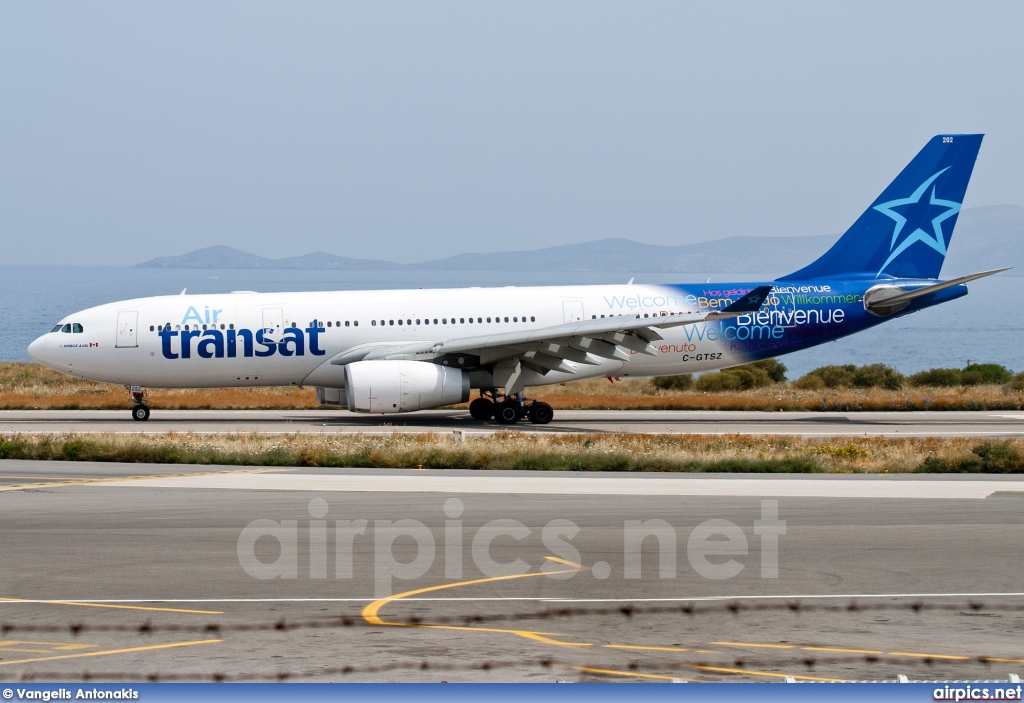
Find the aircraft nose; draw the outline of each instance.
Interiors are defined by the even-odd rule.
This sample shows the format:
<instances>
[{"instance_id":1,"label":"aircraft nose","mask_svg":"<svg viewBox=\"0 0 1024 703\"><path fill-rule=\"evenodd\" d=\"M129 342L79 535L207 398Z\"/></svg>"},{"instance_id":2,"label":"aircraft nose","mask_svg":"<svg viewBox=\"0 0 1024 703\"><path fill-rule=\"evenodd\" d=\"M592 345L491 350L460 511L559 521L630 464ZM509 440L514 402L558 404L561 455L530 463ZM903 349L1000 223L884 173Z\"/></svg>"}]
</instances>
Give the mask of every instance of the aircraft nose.
<instances>
[{"instance_id":1,"label":"aircraft nose","mask_svg":"<svg viewBox=\"0 0 1024 703\"><path fill-rule=\"evenodd\" d=\"M45 363L46 359L46 336L41 336L33 341L28 347L28 354L35 360L41 363Z\"/></svg>"}]
</instances>

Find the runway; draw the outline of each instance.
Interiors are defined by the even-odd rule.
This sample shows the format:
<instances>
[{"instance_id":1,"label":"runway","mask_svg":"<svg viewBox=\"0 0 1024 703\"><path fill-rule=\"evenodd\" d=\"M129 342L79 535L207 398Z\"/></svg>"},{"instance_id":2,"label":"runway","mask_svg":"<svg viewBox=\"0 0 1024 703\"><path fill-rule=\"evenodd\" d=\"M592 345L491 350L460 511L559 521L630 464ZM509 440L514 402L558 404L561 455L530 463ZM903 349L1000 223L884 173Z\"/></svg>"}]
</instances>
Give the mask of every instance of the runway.
<instances>
[{"instance_id":1,"label":"runway","mask_svg":"<svg viewBox=\"0 0 1024 703\"><path fill-rule=\"evenodd\" d=\"M557 433L623 433L774 434L808 437L855 436L918 437L1024 437L1024 412L1000 411L948 412L788 412L706 411L557 411L553 422L547 425L534 425L525 420L514 426L515 431ZM140 433L187 432L209 433L256 432L272 433L443 432L459 429L469 434L485 434L511 429L491 422L476 422L465 411L437 410L390 416L367 416L339 410L154 410L149 422L133 422L127 409L102 411L82 410L0 411L0 433L37 433L100 432Z\"/></svg>"},{"instance_id":2,"label":"runway","mask_svg":"<svg viewBox=\"0 0 1024 703\"><path fill-rule=\"evenodd\" d=\"M0 461L0 622L0 679L15 680L30 672L39 679L72 677L252 680L351 681L755 680L888 679L989 679L1024 670L1024 587L1018 550L1024 536L1024 476L773 476L487 473L449 471L284 469Z\"/></svg>"}]
</instances>

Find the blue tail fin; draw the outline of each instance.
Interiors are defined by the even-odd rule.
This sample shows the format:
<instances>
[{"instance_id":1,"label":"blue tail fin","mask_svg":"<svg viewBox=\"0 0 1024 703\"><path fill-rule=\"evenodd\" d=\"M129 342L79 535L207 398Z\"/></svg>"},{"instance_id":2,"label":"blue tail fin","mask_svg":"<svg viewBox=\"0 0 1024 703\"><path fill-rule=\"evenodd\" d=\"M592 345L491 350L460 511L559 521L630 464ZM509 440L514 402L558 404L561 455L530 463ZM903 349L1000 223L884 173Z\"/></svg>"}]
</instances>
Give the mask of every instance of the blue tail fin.
<instances>
[{"instance_id":1,"label":"blue tail fin","mask_svg":"<svg viewBox=\"0 0 1024 703\"><path fill-rule=\"evenodd\" d=\"M808 266L777 280L801 280L838 277L894 278L938 278L983 137L979 135L940 135L933 137L877 199L824 255Z\"/></svg>"}]
</instances>

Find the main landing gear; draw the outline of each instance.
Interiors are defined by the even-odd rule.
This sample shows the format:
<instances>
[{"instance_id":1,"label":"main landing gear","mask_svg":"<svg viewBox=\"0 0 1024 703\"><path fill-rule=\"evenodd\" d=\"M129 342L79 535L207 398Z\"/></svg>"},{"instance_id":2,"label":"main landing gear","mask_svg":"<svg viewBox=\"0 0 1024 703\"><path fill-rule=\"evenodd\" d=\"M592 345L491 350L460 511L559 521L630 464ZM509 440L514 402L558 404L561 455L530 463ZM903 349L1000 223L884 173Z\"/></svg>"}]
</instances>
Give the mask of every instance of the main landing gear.
<instances>
[{"instance_id":1,"label":"main landing gear","mask_svg":"<svg viewBox=\"0 0 1024 703\"><path fill-rule=\"evenodd\" d=\"M472 417L477 420L484 421L493 417L498 424L513 425L520 421L523 417L527 417L533 424L549 424L553 418L553 409L548 403L523 398L521 394L499 397L496 391L484 391L483 395L472 402L469 409Z\"/></svg>"},{"instance_id":2,"label":"main landing gear","mask_svg":"<svg viewBox=\"0 0 1024 703\"><path fill-rule=\"evenodd\" d=\"M484 421L491 418L494 414L494 402L485 397L479 397L471 402L469 410L472 417L477 420Z\"/></svg>"},{"instance_id":3,"label":"main landing gear","mask_svg":"<svg viewBox=\"0 0 1024 703\"><path fill-rule=\"evenodd\" d=\"M150 415L150 408L145 404L144 399L145 394L141 386L130 386L130 393L134 403L132 411L132 418L136 421L145 421L149 419Z\"/></svg>"}]
</instances>

